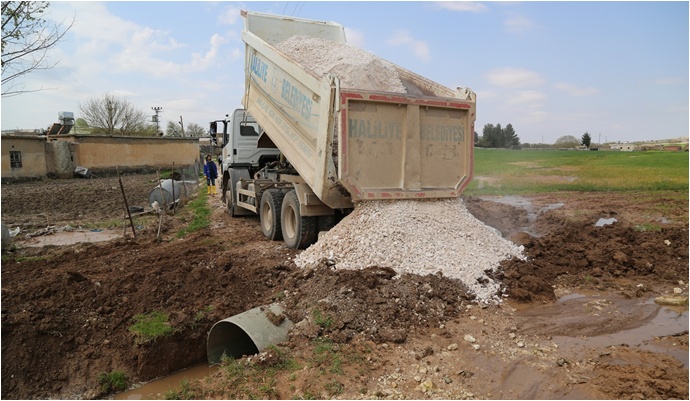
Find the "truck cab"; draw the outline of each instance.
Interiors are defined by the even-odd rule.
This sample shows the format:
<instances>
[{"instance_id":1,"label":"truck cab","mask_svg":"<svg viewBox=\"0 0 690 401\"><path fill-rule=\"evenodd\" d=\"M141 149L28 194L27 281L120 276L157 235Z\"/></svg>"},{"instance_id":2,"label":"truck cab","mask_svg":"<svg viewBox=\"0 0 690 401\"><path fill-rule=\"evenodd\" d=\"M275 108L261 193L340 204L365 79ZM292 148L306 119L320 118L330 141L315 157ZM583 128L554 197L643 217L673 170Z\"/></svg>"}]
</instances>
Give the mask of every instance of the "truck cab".
<instances>
[{"instance_id":1,"label":"truck cab","mask_svg":"<svg viewBox=\"0 0 690 401\"><path fill-rule=\"evenodd\" d=\"M263 130L252 116L245 109L236 109L231 116L227 114L225 119L212 122L210 130L213 137L217 137L220 133L222 144L222 171L230 167L235 168L247 168L251 170L258 169L268 161L276 160L278 156L279 152L272 144L264 144L264 148L259 147L259 140L263 134Z\"/></svg>"},{"instance_id":2,"label":"truck cab","mask_svg":"<svg viewBox=\"0 0 690 401\"><path fill-rule=\"evenodd\" d=\"M279 159L280 152L267 137L254 118L245 110L240 108L235 110L223 120L211 121L210 128L211 136L217 139L221 135L222 157L221 161L222 181L222 188L221 192L225 198L226 189L235 184L239 175L231 173L239 171L243 172L242 178L251 177L268 163ZM229 183L231 180L235 182Z\"/></svg>"}]
</instances>

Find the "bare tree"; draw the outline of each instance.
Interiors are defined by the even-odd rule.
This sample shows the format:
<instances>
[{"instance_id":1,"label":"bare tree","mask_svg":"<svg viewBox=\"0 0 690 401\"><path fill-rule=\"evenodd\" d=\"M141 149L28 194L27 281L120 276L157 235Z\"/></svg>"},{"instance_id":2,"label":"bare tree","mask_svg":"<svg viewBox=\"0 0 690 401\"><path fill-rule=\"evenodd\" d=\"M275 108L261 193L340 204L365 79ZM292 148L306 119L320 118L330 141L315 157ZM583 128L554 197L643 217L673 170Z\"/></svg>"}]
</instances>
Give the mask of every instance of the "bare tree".
<instances>
[{"instance_id":1,"label":"bare tree","mask_svg":"<svg viewBox=\"0 0 690 401\"><path fill-rule=\"evenodd\" d=\"M169 137L182 137L182 133L181 126L177 123L172 121L168 121L166 128L166 132L165 135Z\"/></svg>"},{"instance_id":2,"label":"bare tree","mask_svg":"<svg viewBox=\"0 0 690 401\"><path fill-rule=\"evenodd\" d=\"M125 99L119 98L111 94L106 94L100 98L95 97L90 99L84 104L80 104L79 107L83 118L91 129L93 134L110 135L124 135L126 136L148 134L150 130L148 126L148 114L142 110L137 110L130 102Z\"/></svg>"},{"instance_id":3,"label":"bare tree","mask_svg":"<svg viewBox=\"0 0 690 401\"><path fill-rule=\"evenodd\" d=\"M43 16L50 3L37 1L2 1L2 97L7 97L23 93L37 91L42 89L25 90L24 83L16 79L34 71L53 68L60 61L50 62L47 58L47 52L60 41L74 24L74 18L67 26L44 19Z\"/></svg>"},{"instance_id":4,"label":"bare tree","mask_svg":"<svg viewBox=\"0 0 690 401\"><path fill-rule=\"evenodd\" d=\"M186 127L185 132L186 136L191 137L199 137L208 136L206 130L200 125L196 123L191 123Z\"/></svg>"}]
</instances>

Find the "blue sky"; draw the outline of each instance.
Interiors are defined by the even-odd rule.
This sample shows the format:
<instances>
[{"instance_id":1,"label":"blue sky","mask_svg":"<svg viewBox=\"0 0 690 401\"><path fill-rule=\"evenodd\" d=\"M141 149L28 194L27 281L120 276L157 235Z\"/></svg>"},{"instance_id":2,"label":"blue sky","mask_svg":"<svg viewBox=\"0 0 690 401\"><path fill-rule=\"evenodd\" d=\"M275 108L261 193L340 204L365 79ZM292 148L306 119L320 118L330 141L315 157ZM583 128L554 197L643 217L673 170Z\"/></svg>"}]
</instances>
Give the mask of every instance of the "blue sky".
<instances>
[{"instance_id":1,"label":"blue sky","mask_svg":"<svg viewBox=\"0 0 690 401\"><path fill-rule=\"evenodd\" d=\"M348 42L448 87L468 86L477 93L477 120L474 129L481 135L484 124L512 124L522 143L552 143L565 134L580 138L587 131L594 141L639 141L689 136L689 2L237 2L52 2L47 16L60 22L76 17L74 26L48 57L60 63L55 68L26 75L26 89L47 88L37 92L1 99L2 130L44 128L57 121L59 111L71 111L79 118L79 105L110 92L153 114L152 106L163 107L162 122L183 120L204 126L239 107L244 85L244 45L241 39L241 9L340 23L345 27Z\"/></svg>"}]
</instances>

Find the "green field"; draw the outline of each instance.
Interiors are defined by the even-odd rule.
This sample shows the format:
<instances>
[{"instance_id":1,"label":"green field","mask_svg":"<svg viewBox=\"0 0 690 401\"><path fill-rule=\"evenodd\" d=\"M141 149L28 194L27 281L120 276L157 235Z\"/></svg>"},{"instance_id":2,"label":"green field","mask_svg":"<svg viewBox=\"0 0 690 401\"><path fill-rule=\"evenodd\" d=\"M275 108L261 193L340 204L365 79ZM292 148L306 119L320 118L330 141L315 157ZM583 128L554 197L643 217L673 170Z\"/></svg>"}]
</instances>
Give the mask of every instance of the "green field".
<instances>
[{"instance_id":1,"label":"green field","mask_svg":"<svg viewBox=\"0 0 690 401\"><path fill-rule=\"evenodd\" d=\"M637 152L591 151L500 150L475 148L474 157L474 178L464 192L465 195L499 195L565 191L689 191L688 152L657 152L653 151Z\"/></svg>"}]
</instances>

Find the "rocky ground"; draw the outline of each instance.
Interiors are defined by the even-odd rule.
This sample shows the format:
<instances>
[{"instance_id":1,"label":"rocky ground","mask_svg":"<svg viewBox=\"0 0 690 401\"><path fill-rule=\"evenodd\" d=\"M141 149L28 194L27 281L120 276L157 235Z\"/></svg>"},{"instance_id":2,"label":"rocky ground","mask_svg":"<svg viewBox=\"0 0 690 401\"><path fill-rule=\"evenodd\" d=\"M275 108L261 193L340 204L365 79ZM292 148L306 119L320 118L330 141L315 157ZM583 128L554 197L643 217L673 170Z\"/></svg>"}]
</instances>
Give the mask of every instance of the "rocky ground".
<instances>
[{"instance_id":1,"label":"rocky ground","mask_svg":"<svg viewBox=\"0 0 690 401\"><path fill-rule=\"evenodd\" d=\"M151 214L137 217L136 239L122 235L123 201L117 178L51 180L2 186L2 220L12 228L21 227L12 251L2 257L2 398L108 398L98 379L99 374L122 370L133 385L206 361L206 335L215 322L258 306L281 301L287 317L296 323L289 340L256 356L226 362L208 378L181 383L166 396L188 398L497 399L688 398L688 306L661 306L654 298L688 296L688 193L559 193L507 198L467 197L462 200L473 215L525 249L527 260L505 260L494 277L505 286L506 299L499 304L479 305L460 281L440 276L394 275L393 266L376 266L357 272L322 266L300 270L291 262L299 253L262 237L257 218L229 218L217 197L207 200L212 210L211 227L180 237L178 231L192 221L191 209L185 207L164 218L158 239L158 219ZM120 237L111 241L58 246L28 247L23 235L50 226L115 228ZM173 334L143 344L130 330L135 315L156 310L168 313ZM144 175L122 177L130 204L145 206L157 177ZM612 224L594 226L601 219L616 218Z\"/></svg>"}]
</instances>

